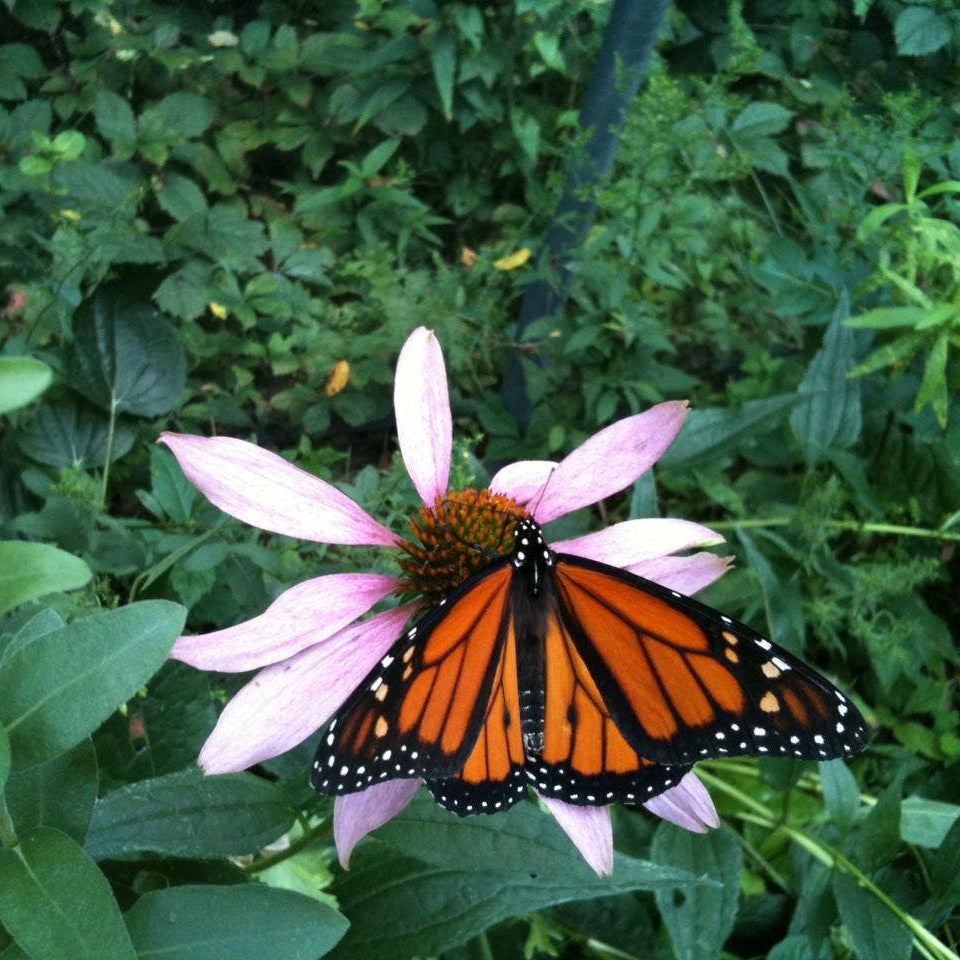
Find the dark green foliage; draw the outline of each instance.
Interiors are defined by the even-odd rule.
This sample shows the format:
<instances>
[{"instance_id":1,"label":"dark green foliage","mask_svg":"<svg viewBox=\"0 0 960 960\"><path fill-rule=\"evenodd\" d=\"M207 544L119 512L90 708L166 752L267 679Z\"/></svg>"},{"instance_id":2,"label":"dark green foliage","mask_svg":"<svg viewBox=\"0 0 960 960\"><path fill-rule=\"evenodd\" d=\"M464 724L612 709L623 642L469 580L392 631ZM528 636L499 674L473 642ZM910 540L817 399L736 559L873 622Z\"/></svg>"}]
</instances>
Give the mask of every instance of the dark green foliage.
<instances>
[{"instance_id":1,"label":"dark green foliage","mask_svg":"<svg viewBox=\"0 0 960 960\"><path fill-rule=\"evenodd\" d=\"M597 219L563 265L543 256L567 173L585 141L576 125L611 6L589 0L335 0L323 3L6 0L0 69L0 956L45 958L407 956L721 957L811 960L955 958L960 918L960 713L957 705L960 509L960 161L956 117L960 15L951 1L681 0L671 8L643 89L627 113L611 175L578 197ZM871 751L845 765L718 760L702 769L726 826L699 838L631 810L615 812L616 873L597 880L550 818L526 803L501 816L460 821L422 798L356 850L349 873L333 867L332 805L306 789L309 742L246 773L204 779L193 765L224 703L246 679L164 662L179 632L214 630L260 614L286 586L328 572L397 569L383 551L332 548L264 534L229 519L198 493L156 438L163 429L251 438L337 485L398 533L419 502L396 454L391 394L396 353L419 324L435 329L445 352L457 438L453 487L483 483L503 460L559 458L600 427L664 399L690 399L692 411L676 443L634 490L562 521L564 537L631 516L684 516L724 531L738 563L705 597L796 651L851 691L873 726ZM565 266L569 301L515 335L521 301L533 282L556 283ZM520 424L500 397L511 353L523 364L530 418ZM525 247L534 255L514 270L497 261ZM348 383L335 391L330 372L347 360Z\"/></svg>"}]
</instances>

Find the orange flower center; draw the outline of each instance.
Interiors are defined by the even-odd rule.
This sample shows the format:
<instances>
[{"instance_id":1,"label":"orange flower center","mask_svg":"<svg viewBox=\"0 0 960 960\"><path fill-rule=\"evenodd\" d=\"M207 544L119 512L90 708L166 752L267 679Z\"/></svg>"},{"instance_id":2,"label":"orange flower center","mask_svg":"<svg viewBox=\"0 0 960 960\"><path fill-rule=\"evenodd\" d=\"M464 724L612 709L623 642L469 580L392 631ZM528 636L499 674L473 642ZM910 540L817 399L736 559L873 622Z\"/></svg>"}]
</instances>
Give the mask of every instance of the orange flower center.
<instances>
[{"instance_id":1,"label":"orange flower center","mask_svg":"<svg viewBox=\"0 0 960 960\"><path fill-rule=\"evenodd\" d=\"M515 500L488 490L467 489L459 492L451 492L438 499L432 508L424 506L411 518L412 538L400 545L406 555L399 561L405 577L403 595L421 597L426 605L432 605L474 574L489 565L493 559L508 554L512 548L512 533L517 520L529 516Z\"/></svg>"}]
</instances>

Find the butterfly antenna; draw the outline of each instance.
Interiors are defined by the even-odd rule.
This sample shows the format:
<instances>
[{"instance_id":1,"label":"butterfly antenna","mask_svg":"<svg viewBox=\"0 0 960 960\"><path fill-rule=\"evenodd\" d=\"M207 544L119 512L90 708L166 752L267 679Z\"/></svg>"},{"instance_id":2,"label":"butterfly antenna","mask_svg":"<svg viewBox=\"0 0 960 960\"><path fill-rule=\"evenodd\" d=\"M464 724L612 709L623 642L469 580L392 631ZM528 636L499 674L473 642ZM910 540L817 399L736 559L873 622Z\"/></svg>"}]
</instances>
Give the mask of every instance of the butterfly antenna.
<instances>
[{"instance_id":1,"label":"butterfly antenna","mask_svg":"<svg viewBox=\"0 0 960 960\"><path fill-rule=\"evenodd\" d=\"M556 471L557 467L553 466L542 486L533 505L529 510L530 516L535 518L536 513L549 485L551 479Z\"/></svg>"}]
</instances>

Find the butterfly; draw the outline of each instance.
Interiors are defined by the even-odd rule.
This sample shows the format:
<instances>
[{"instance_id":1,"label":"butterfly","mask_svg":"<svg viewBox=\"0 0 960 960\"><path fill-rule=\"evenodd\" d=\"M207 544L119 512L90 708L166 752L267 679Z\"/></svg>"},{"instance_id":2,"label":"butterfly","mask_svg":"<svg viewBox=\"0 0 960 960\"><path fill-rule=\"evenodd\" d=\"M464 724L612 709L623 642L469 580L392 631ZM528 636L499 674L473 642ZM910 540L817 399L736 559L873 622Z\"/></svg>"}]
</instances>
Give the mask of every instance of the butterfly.
<instances>
[{"instance_id":1,"label":"butterfly","mask_svg":"<svg viewBox=\"0 0 960 960\"><path fill-rule=\"evenodd\" d=\"M820 760L853 755L864 749L869 739L864 719L849 698L821 675L744 624L671 589L600 562L551 551L535 521L521 518L514 526L512 550L463 583L406 631L323 729L310 777L314 789L325 795L351 793L392 778L424 778L438 803L462 816L504 810L524 796L529 784L542 794L575 804L640 803L674 786L697 760L738 754Z\"/></svg>"}]
</instances>

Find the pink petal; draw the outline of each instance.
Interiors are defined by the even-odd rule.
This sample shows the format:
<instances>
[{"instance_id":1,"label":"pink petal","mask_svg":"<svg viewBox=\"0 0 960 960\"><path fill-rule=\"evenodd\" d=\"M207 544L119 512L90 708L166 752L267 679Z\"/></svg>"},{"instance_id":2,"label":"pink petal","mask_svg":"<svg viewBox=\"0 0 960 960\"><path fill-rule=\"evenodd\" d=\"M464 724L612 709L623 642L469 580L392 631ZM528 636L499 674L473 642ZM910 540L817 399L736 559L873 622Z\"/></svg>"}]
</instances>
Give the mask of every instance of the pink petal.
<instances>
[{"instance_id":1,"label":"pink petal","mask_svg":"<svg viewBox=\"0 0 960 960\"><path fill-rule=\"evenodd\" d=\"M626 488L653 465L677 435L687 415L688 405L684 400L660 404L643 413L620 420L598 432L563 459L547 483L543 495L534 511L534 518L540 523L545 523L572 511L594 503Z\"/></svg>"},{"instance_id":2,"label":"pink petal","mask_svg":"<svg viewBox=\"0 0 960 960\"><path fill-rule=\"evenodd\" d=\"M393 577L371 574L347 573L317 577L294 586L280 595L263 614L235 626L206 634L179 637L170 656L201 669L229 672L239 672L282 661L336 633L400 586L400 582Z\"/></svg>"},{"instance_id":3,"label":"pink petal","mask_svg":"<svg viewBox=\"0 0 960 960\"><path fill-rule=\"evenodd\" d=\"M301 742L329 720L396 640L413 612L413 605L405 605L384 612L351 626L286 660L263 669L229 701L200 753L198 763L209 774L240 771L263 760L281 754Z\"/></svg>"},{"instance_id":4,"label":"pink petal","mask_svg":"<svg viewBox=\"0 0 960 960\"><path fill-rule=\"evenodd\" d=\"M394 391L394 400L399 446L407 470L424 503L430 508L446 493L449 476L452 444L452 424L446 373L441 347L433 331L421 326L409 336L400 353L397 364Z\"/></svg>"},{"instance_id":5,"label":"pink petal","mask_svg":"<svg viewBox=\"0 0 960 960\"><path fill-rule=\"evenodd\" d=\"M593 533L552 544L554 551L585 557L618 567L623 567L682 550L724 542L722 536L697 523L678 519L645 518L620 522Z\"/></svg>"},{"instance_id":6,"label":"pink petal","mask_svg":"<svg viewBox=\"0 0 960 960\"><path fill-rule=\"evenodd\" d=\"M691 771L686 774L677 785L642 804L646 809L660 817L692 832L706 833L708 829L720 827L720 819L710 795L703 783L698 779L695 773Z\"/></svg>"},{"instance_id":7,"label":"pink petal","mask_svg":"<svg viewBox=\"0 0 960 960\"><path fill-rule=\"evenodd\" d=\"M627 566L626 570L637 575L654 581L669 589L675 590L689 597L719 579L729 568L733 558L718 556L705 552L683 557L670 556L658 558Z\"/></svg>"},{"instance_id":8,"label":"pink petal","mask_svg":"<svg viewBox=\"0 0 960 960\"><path fill-rule=\"evenodd\" d=\"M204 437L164 432L158 439L172 450L188 479L218 508L244 522L264 530L317 542L356 545L396 546L399 538L372 518L356 503L332 485L290 463L285 459L254 444L231 437Z\"/></svg>"},{"instance_id":9,"label":"pink petal","mask_svg":"<svg viewBox=\"0 0 960 960\"><path fill-rule=\"evenodd\" d=\"M535 501L547 483L552 472L556 470L558 464L552 461L519 461L501 468L495 475L490 484L490 489L511 498L524 505Z\"/></svg>"},{"instance_id":10,"label":"pink petal","mask_svg":"<svg viewBox=\"0 0 960 960\"><path fill-rule=\"evenodd\" d=\"M333 824L334 838L341 866L347 870L353 849L362 838L397 815L409 804L420 788L422 781L418 779L397 779L375 784L359 792L337 796L334 807Z\"/></svg>"},{"instance_id":11,"label":"pink petal","mask_svg":"<svg viewBox=\"0 0 960 960\"><path fill-rule=\"evenodd\" d=\"M592 869L601 877L611 875L613 871L613 849L612 826L608 806L592 807L569 804L556 799L540 795L542 800Z\"/></svg>"}]
</instances>

